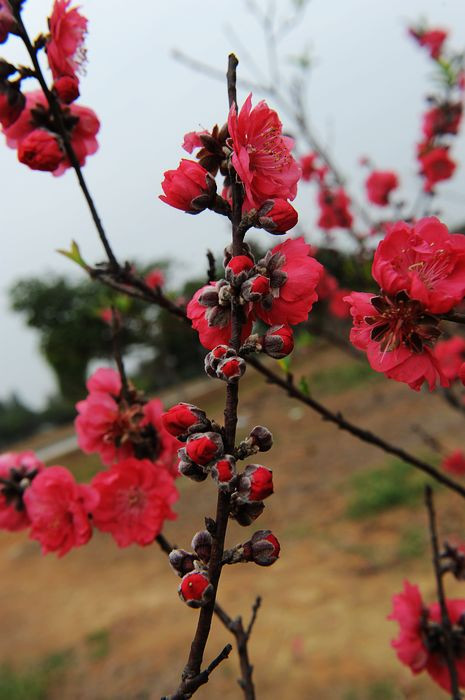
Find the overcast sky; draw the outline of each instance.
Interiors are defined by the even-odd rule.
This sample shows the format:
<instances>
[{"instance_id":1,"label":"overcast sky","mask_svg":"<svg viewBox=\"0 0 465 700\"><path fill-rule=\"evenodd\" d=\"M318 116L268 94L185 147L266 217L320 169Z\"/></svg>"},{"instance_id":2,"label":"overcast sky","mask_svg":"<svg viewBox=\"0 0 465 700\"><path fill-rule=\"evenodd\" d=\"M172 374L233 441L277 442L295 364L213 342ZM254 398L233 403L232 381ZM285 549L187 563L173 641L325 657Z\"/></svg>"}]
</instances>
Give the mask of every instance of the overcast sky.
<instances>
[{"instance_id":1,"label":"overcast sky","mask_svg":"<svg viewBox=\"0 0 465 700\"><path fill-rule=\"evenodd\" d=\"M225 85L191 71L171 58L171 49L177 48L225 72L228 52L233 51L241 58L234 31L259 64L265 65L265 53L257 25L240 0L234 3L205 0L197 4L187 0L156 1L82 0L82 11L89 19L87 75L81 79L81 103L93 108L101 120L100 149L85 165L85 174L117 256L139 260L172 257L177 261L178 279L205 268L204 251L208 246L219 251L226 241L224 224L210 212L193 218L161 203L157 198L164 170L177 167L184 133L225 121L228 106ZM431 89L431 63L406 35L406 26L422 17L451 31L451 46L465 48L465 4L464 0L392 0L383 3L371 0L310 0L301 25L285 43L283 54L294 54L309 45L315 62L307 95L314 128L351 181L354 193L367 174L357 165L360 155L369 155L379 167L399 171L405 197L413 197L418 190L414 145L419 137L424 95ZM77 275L77 270L54 251L76 238L86 259L94 263L104 257L72 170L60 178L27 169L16 160L16 152L5 147L0 134L3 245L0 261L0 310L2 322L0 398L16 391L25 401L37 407L54 389L53 377L38 353L38 336L24 325L22 318L9 312L6 290L19 277L57 273ZM438 187L444 220L450 225L464 219L465 168L461 166L452 182ZM28 0L24 16L32 36L44 30L51 5L48 0ZM311 241L316 217L312 192L305 187L297 198L301 221ZM14 36L0 51L7 59L28 62ZM464 161L464 138L456 140L453 155L458 161ZM238 75L252 76L242 60ZM281 11L288 6L285 0L278 3ZM247 91L239 90L240 103ZM262 8L268 3L256 0Z\"/></svg>"}]
</instances>

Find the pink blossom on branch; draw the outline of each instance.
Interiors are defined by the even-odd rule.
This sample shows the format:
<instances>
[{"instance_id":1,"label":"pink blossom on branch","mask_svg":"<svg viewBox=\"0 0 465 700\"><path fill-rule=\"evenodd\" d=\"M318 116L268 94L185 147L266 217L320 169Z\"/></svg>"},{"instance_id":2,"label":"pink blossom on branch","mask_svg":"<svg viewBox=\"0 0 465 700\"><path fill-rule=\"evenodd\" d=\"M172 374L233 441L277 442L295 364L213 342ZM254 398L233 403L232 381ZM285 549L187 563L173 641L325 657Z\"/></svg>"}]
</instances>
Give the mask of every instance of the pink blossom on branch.
<instances>
[{"instance_id":1,"label":"pink blossom on branch","mask_svg":"<svg viewBox=\"0 0 465 700\"><path fill-rule=\"evenodd\" d=\"M24 493L30 486L33 480L44 467L43 463L30 451L16 453L4 453L0 455L0 530L16 531L26 528L31 522L24 503Z\"/></svg>"},{"instance_id":2,"label":"pink blossom on branch","mask_svg":"<svg viewBox=\"0 0 465 700\"><path fill-rule=\"evenodd\" d=\"M446 226L435 217L428 217L419 220L413 225L403 222L398 222L392 226L384 239L379 244L374 256L372 271L373 276L385 293L392 295L404 290L411 299L416 299L424 305L425 309L432 313L444 313L452 309L465 296L465 236L458 234L450 234Z\"/></svg>"},{"instance_id":3,"label":"pink blossom on branch","mask_svg":"<svg viewBox=\"0 0 465 700\"><path fill-rule=\"evenodd\" d=\"M312 248L305 241L303 237L295 239L289 239L273 248L258 265L264 267L270 277L270 283L273 297L271 308L266 308L260 304L255 304L255 311L258 317L271 326L282 324L294 325L306 321L311 308L318 298L316 288L323 273L323 266L311 256Z\"/></svg>"},{"instance_id":4,"label":"pink blossom on branch","mask_svg":"<svg viewBox=\"0 0 465 700\"><path fill-rule=\"evenodd\" d=\"M135 397L133 403L128 403L121 395L122 386L120 377L116 371L110 368L101 368L90 377L87 383L89 394L86 399L78 402L76 406L78 413L75 423L79 446L86 453L98 452L103 462L107 464L132 457L149 458L172 474L176 476L177 452L181 443L166 431L162 421L163 407L160 400L153 399L144 404Z\"/></svg>"},{"instance_id":5,"label":"pink blossom on branch","mask_svg":"<svg viewBox=\"0 0 465 700\"><path fill-rule=\"evenodd\" d=\"M208 193L207 180L208 171L197 162L186 159L182 159L177 169L165 171L164 175L164 179L162 183L163 195L159 195L159 199L173 207L177 208L189 213L198 213L199 209L193 204L193 200L201 195Z\"/></svg>"},{"instance_id":6,"label":"pink blossom on branch","mask_svg":"<svg viewBox=\"0 0 465 700\"><path fill-rule=\"evenodd\" d=\"M403 592L393 596L393 609L388 619L397 621L399 625L399 636L391 642L400 661L411 669L412 673L417 674L425 670L440 687L449 692L451 691L451 683L441 627L441 613L439 603L426 606L423 601L418 587L405 580ZM462 622L465 611L465 600L446 600L447 611L451 622L453 639L454 661L458 676L459 687L465 686L465 658L462 652L464 630Z\"/></svg>"},{"instance_id":7,"label":"pink blossom on branch","mask_svg":"<svg viewBox=\"0 0 465 700\"><path fill-rule=\"evenodd\" d=\"M250 94L237 115L234 104L231 108L228 120L228 127L233 151L232 156L232 163L243 184L245 191L244 205L247 210L254 208L259 209L263 202L269 199L294 199L297 192L297 184L301 174L301 168L292 155L293 140L282 133L282 124L276 112L268 107L265 101L260 102L252 109L252 95Z\"/></svg>"},{"instance_id":8,"label":"pink blossom on branch","mask_svg":"<svg viewBox=\"0 0 465 700\"><path fill-rule=\"evenodd\" d=\"M349 209L350 199L343 188L332 190L326 187L322 187L318 194L318 204L320 208L320 215L317 224L320 228L327 230L334 228L343 228L350 229L353 222L353 217Z\"/></svg>"},{"instance_id":9,"label":"pink blossom on branch","mask_svg":"<svg viewBox=\"0 0 465 700\"><path fill-rule=\"evenodd\" d=\"M420 145L418 158L421 167L420 172L425 179L423 190L426 192L432 192L436 183L451 178L456 168L456 163L450 158L448 148L444 147L431 148Z\"/></svg>"},{"instance_id":10,"label":"pink blossom on branch","mask_svg":"<svg viewBox=\"0 0 465 700\"><path fill-rule=\"evenodd\" d=\"M33 481L31 487L26 490L24 497L28 515L31 521L30 537L39 541L41 545L43 554L50 552L55 552L60 556L66 554L71 548L81 546L88 542L92 534L92 527L89 518L89 513L95 508L98 501L98 495L94 489L86 485L77 484L71 473L62 466L54 466L43 469Z\"/></svg>"},{"instance_id":11,"label":"pink blossom on branch","mask_svg":"<svg viewBox=\"0 0 465 700\"><path fill-rule=\"evenodd\" d=\"M463 476L465 473L465 455L462 450L457 449L448 455L443 459L441 463L441 467L446 471L457 476Z\"/></svg>"},{"instance_id":12,"label":"pink blossom on branch","mask_svg":"<svg viewBox=\"0 0 465 700\"><path fill-rule=\"evenodd\" d=\"M398 187L398 178L395 172L389 171L373 171L368 177L365 183L368 199L370 202L379 206L385 206L389 204L389 197L391 192Z\"/></svg>"},{"instance_id":13,"label":"pink blossom on branch","mask_svg":"<svg viewBox=\"0 0 465 700\"><path fill-rule=\"evenodd\" d=\"M36 129L20 142L18 149L18 160L29 167L30 169L51 172L56 171L65 158L65 154L59 143L57 135L44 129Z\"/></svg>"},{"instance_id":14,"label":"pink blossom on branch","mask_svg":"<svg viewBox=\"0 0 465 700\"><path fill-rule=\"evenodd\" d=\"M439 135L448 134L456 135L458 132L463 110L461 103L452 103L447 102L434 107L426 112L423 117L423 123L422 128L424 136L428 141Z\"/></svg>"},{"instance_id":15,"label":"pink blossom on branch","mask_svg":"<svg viewBox=\"0 0 465 700\"><path fill-rule=\"evenodd\" d=\"M387 377L408 384L413 390L419 390L425 381L432 391L438 382L443 386L449 386L449 380L442 372L439 364L430 349L439 335L436 319L428 315L421 303L408 298L404 291L394 297L377 296L367 293L353 292L344 299L351 305L351 314L353 318L353 327L350 334L350 340L354 346L366 352L370 365L375 371L384 373Z\"/></svg>"},{"instance_id":16,"label":"pink blossom on branch","mask_svg":"<svg viewBox=\"0 0 465 700\"><path fill-rule=\"evenodd\" d=\"M437 28L427 30L419 29L419 30L411 28L409 31L410 35L418 42L420 46L427 48L432 58L436 60L440 58L443 44L446 39L448 34L447 31Z\"/></svg>"},{"instance_id":17,"label":"pink blossom on branch","mask_svg":"<svg viewBox=\"0 0 465 700\"><path fill-rule=\"evenodd\" d=\"M192 322L192 326L199 334L200 343L207 349L211 350L218 345L228 345L232 335L231 320L231 310L230 301L223 303L220 297L222 287L226 284L226 280L215 283L211 283L197 290L187 307L187 316ZM250 314L250 305L246 305L244 311L246 318L241 330L241 338L242 342L249 336L252 328L252 318Z\"/></svg>"},{"instance_id":18,"label":"pink blossom on branch","mask_svg":"<svg viewBox=\"0 0 465 700\"><path fill-rule=\"evenodd\" d=\"M7 39L9 34L14 28L16 24L9 2L6 0L0 0L0 44L4 43Z\"/></svg>"},{"instance_id":19,"label":"pink blossom on branch","mask_svg":"<svg viewBox=\"0 0 465 700\"><path fill-rule=\"evenodd\" d=\"M110 469L95 476L91 484L99 495L98 505L91 511L95 526L102 531L110 533L121 548L131 544L150 545L161 531L166 519L175 519L176 515L171 508L179 497L172 476L148 460L140 460L129 458L113 465Z\"/></svg>"},{"instance_id":20,"label":"pink blossom on branch","mask_svg":"<svg viewBox=\"0 0 465 700\"><path fill-rule=\"evenodd\" d=\"M51 17L49 21L50 33L46 48L49 65L55 80L64 76L76 77L76 73L82 68L86 58L86 54L84 46L84 41L87 30L87 20L76 7L70 8L71 0L55 0Z\"/></svg>"},{"instance_id":21,"label":"pink blossom on branch","mask_svg":"<svg viewBox=\"0 0 465 700\"><path fill-rule=\"evenodd\" d=\"M465 339L459 336L455 336L446 340L438 341L433 351L433 353L441 368L442 372L451 382L459 378L460 367L465 360Z\"/></svg>"}]
</instances>

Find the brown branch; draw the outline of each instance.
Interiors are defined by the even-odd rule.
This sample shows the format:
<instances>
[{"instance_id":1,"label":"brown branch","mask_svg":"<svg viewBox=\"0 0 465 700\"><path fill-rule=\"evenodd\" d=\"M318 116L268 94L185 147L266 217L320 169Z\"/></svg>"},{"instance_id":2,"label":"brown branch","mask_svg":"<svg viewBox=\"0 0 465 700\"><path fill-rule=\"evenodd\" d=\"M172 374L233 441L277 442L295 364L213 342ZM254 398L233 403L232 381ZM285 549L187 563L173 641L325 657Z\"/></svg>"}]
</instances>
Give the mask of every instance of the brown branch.
<instances>
[{"instance_id":1,"label":"brown branch","mask_svg":"<svg viewBox=\"0 0 465 700\"><path fill-rule=\"evenodd\" d=\"M216 263L214 255L211 250L207 250L207 259L208 263L207 278L208 283L216 281Z\"/></svg>"},{"instance_id":2,"label":"brown branch","mask_svg":"<svg viewBox=\"0 0 465 700\"><path fill-rule=\"evenodd\" d=\"M174 694L169 696L163 696L160 700L188 700L198 689L202 685L207 683L210 675L219 664L228 657L232 649L232 644L227 644L220 653L210 664L206 669L200 672L195 676L185 680Z\"/></svg>"},{"instance_id":3,"label":"brown branch","mask_svg":"<svg viewBox=\"0 0 465 700\"><path fill-rule=\"evenodd\" d=\"M48 87L43 74L37 57L37 53L32 44L22 19L20 7L12 4L12 8L17 22L17 32L25 45L34 67L35 75L39 83L46 98L55 121L55 125L63 141L66 154L76 174L81 189L88 205L91 215L108 258L110 265L114 268L118 268L118 263L107 238L95 205L84 178L78 159L70 141L69 134L64 123L62 110L58 101L54 94Z\"/></svg>"},{"instance_id":4,"label":"brown branch","mask_svg":"<svg viewBox=\"0 0 465 700\"><path fill-rule=\"evenodd\" d=\"M447 321L454 322L460 324L465 324L465 314L456 313L452 311L445 314L439 315L439 319L440 318Z\"/></svg>"},{"instance_id":5,"label":"brown branch","mask_svg":"<svg viewBox=\"0 0 465 700\"><path fill-rule=\"evenodd\" d=\"M220 490L218 494L214 533L212 535L212 546L208 569L208 576L213 589L213 594L211 600L201 608L195 634L191 644L190 654L182 675L182 680L177 692L180 693L192 679L199 676L205 648L210 632L218 585L221 574L224 545L230 510L231 494ZM226 390L226 397L224 433L224 445L226 453L234 453L237 419L238 391L238 383L228 383ZM240 232L240 223L242 216L242 205L243 199L242 186L236 173L232 171L232 213L231 217L232 227L232 255L239 255L242 251L242 236ZM239 352L241 329L241 319L238 310L238 299L234 296L231 303L231 317L232 337L229 345ZM228 62L227 83L229 106L236 104L236 70L238 62L234 54L230 54Z\"/></svg>"},{"instance_id":6,"label":"brown branch","mask_svg":"<svg viewBox=\"0 0 465 700\"><path fill-rule=\"evenodd\" d=\"M452 628L447 608L446 600L442 578L435 511L434 506L432 490L430 486L425 486L425 504L427 508L432 552L432 561L435 573L437 592L441 613L441 618L446 660L451 680L452 700L461 700L461 694L459 688L458 675L454 660Z\"/></svg>"},{"instance_id":7,"label":"brown branch","mask_svg":"<svg viewBox=\"0 0 465 700\"><path fill-rule=\"evenodd\" d=\"M114 306L111 307L112 315L112 322L111 327L112 333L113 353L121 381L122 389L122 395L126 401L129 401L129 396L130 392L126 373L119 340L120 338L121 324Z\"/></svg>"}]
</instances>

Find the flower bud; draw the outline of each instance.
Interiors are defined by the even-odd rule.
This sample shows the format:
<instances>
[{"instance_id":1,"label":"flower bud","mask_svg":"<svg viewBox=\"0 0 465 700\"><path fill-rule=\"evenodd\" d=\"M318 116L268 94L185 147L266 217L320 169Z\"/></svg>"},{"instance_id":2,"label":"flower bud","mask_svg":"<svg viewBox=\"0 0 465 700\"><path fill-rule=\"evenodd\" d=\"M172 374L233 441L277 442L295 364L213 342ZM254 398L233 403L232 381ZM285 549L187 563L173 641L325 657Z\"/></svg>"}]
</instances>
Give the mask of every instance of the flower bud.
<instances>
[{"instance_id":1,"label":"flower bud","mask_svg":"<svg viewBox=\"0 0 465 700\"><path fill-rule=\"evenodd\" d=\"M178 575L182 577L186 574L194 570L194 564L195 556L191 553L181 549L173 549L168 556L170 564L173 569Z\"/></svg>"},{"instance_id":2,"label":"flower bud","mask_svg":"<svg viewBox=\"0 0 465 700\"><path fill-rule=\"evenodd\" d=\"M197 555L204 563L208 563L210 559L211 554L212 542L212 536L207 530L203 530L196 533L193 538L191 545Z\"/></svg>"},{"instance_id":3,"label":"flower bud","mask_svg":"<svg viewBox=\"0 0 465 700\"><path fill-rule=\"evenodd\" d=\"M249 438L252 442L252 444L258 446L258 451L265 452L270 450L273 444L273 438L272 434L270 430L263 426L255 426L250 433Z\"/></svg>"},{"instance_id":4,"label":"flower bud","mask_svg":"<svg viewBox=\"0 0 465 700\"><path fill-rule=\"evenodd\" d=\"M213 350L209 352L205 358L205 370L208 375L214 378L218 377L216 376L216 370L220 361L228 357L235 357L236 353L234 349L229 347L226 345L217 345Z\"/></svg>"},{"instance_id":5,"label":"flower bud","mask_svg":"<svg viewBox=\"0 0 465 700\"><path fill-rule=\"evenodd\" d=\"M161 185L165 195L160 195L159 198L166 203L174 207L193 214L198 213L203 208L193 205L192 201L201 195L208 193L208 187L206 177L208 173L198 162L187 159L182 159L177 169L173 170L169 170L164 173L164 180Z\"/></svg>"},{"instance_id":6,"label":"flower bud","mask_svg":"<svg viewBox=\"0 0 465 700\"><path fill-rule=\"evenodd\" d=\"M191 404L181 402L175 405L162 415L162 424L169 434L179 439L183 439L189 434L206 430L210 427L210 422L206 417L205 412Z\"/></svg>"},{"instance_id":7,"label":"flower bud","mask_svg":"<svg viewBox=\"0 0 465 700\"><path fill-rule=\"evenodd\" d=\"M261 300L265 296L270 295L270 282L269 278L263 275L255 275L244 282L241 288L241 294L244 299L249 302L256 302Z\"/></svg>"},{"instance_id":8,"label":"flower bud","mask_svg":"<svg viewBox=\"0 0 465 700\"><path fill-rule=\"evenodd\" d=\"M284 324L271 327L263 337L262 342L263 351L270 356L276 359L280 359L290 354L294 347L293 333L291 328L288 324Z\"/></svg>"},{"instance_id":9,"label":"flower bud","mask_svg":"<svg viewBox=\"0 0 465 700\"><path fill-rule=\"evenodd\" d=\"M233 498L230 517L236 520L239 525L244 526L248 526L259 517L265 508L264 503L260 501L251 503L245 503Z\"/></svg>"},{"instance_id":10,"label":"flower bud","mask_svg":"<svg viewBox=\"0 0 465 700\"><path fill-rule=\"evenodd\" d=\"M61 148L56 135L45 129L39 128L32 131L19 143L17 155L20 162L26 165L33 170L48 171L52 172L57 169L66 156Z\"/></svg>"},{"instance_id":11,"label":"flower bud","mask_svg":"<svg viewBox=\"0 0 465 700\"><path fill-rule=\"evenodd\" d=\"M207 432L193 435L188 438L185 449L187 455L191 461L198 465L205 466L222 455L224 450L222 438L218 433Z\"/></svg>"},{"instance_id":12,"label":"flower bud","mask_svg":"<svg viewBox=\"0 0 465 700\"><path fill-rule=\"evenodd\" d=\"M231 258L225 267L225 277L229 283L235 286L240 286L248 277L251 269L253 268L254 264L253 260L249 257L245 255L239 255Z\"/></svg>"},{"instance_id":13,"label":"flower bud","mask_svg":"<svg viewBox=\"0 0 465 700\"><path fill-rule=\"evenodd\" d=\"M270 496L273 492L273 488L272 471L269 469L260 465L251 464L247 466L243 474L241 475L238 487L238 495L244 500L249 502L254 501L260 501Z\"/></svg>"},{"instance_id":14,"label":"flower bud","mask_svg":"<svg viewBox=\"0 0 465 700\"><path fill-rule=\"evenodd\" d=\"M53 87L61 102L66 104L70 104L76 100L80 96L78 79L72 76L66 76L68 75L57 78L54 82Z\"/></svg>"},{"instance_id":15,"label":"flower bud","mask_svg":"<svg viewBox=\"0 0 465 700\"><path fill-rule=\"evenodd\" d=\"M191 607L196 608L201 607L206 604L211 600L213 593L213 588L206 573L198 571L194 571L187 574L183 577L178 589L178 593L182 601Z\"/></svg>"},{"instance_id":16,"label":"flower bud","mask_svg":"<svg viewBox=\"0 0 465 700\"><path fill-rule=\"evenodd\" d=\"M236 463L234 457L231 455L224 455L223 458L217 461L212 465L211 472L213 478L221 489L228 490L232 481L236 475Z\"/></svg>"},{"instance_id":17,"label":"flower bud","mask_svg":"<svg viewBox=\"0 0 465 700\"><path fill-rule=\"evenodd\" d=\"M195 464L187 457L185 448L183 448L178 451L178 455L180 459L178 466L178 470L180 474L198 482L204 481L207 477L208 473L202 466Z\"/></svg>"},{"instance_id":18,"label":"flower bud","mask_svg":"<svg viewBox=\"0 0 465 700\"><path fill-rule=\"evenodd\" d=\"M243 556L244 560L253 562L261 566L270 566L278 559L280 551L280 543L270 530L260 530L255 533L250 540L243 545Z\"/></svg>"},{"instance_id":19,"label":"flower bud","mask_svg":"<svg viewBox=\"0 0 465 700\"><path fill-rule=\"evenodd\" d=\"M289 202L283 199L275 199L273 207L263 216L261 216L259 211L259 223L264 229L273 234L281 234L286 232L293 228L298 223L298 216L297 212Z\"/></svg>"},{"instance_id":20,"label":"flower bud","mask_svg":"<svg viewBox=\"0 0 465 700\"><path fill-rule=\"evenodd\" d=\"M216 372L216 376L224 381L233 383L239 380L245 372L246 368L246 363L242 358L235 356L237 357L230 357L223 360L219 363Z\"/></svg>"}]
</instances>

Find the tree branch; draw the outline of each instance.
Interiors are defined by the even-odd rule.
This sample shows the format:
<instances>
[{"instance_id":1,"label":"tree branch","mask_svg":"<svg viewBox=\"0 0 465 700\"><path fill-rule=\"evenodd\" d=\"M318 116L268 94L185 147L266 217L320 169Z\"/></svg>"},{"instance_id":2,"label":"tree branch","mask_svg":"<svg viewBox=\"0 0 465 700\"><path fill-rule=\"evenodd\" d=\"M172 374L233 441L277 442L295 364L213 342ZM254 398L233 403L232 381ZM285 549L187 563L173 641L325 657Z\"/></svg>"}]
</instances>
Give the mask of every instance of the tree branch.
<instances>
[{"instance_id":1,"label":"tree branch","mask_svg":"<svg viewBox=\"0 0 465 700\"><path fill-rule=\"evenodd\" d=\"M452 628L447 608L446 600L442 578L438 541L436 518L434 506L432 490L430 486L425 486L425 504L427 508L432 552L432 561L435 573L437 588L437 592L441 613L441 619L445 651L446 661L450 676L452 693L452 700L461 700L462 697L459 689L458 676L454 660Z\"/></svg>"}]
</instances>

